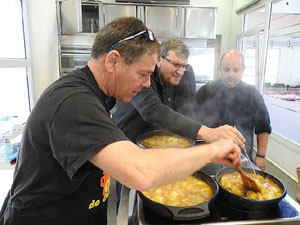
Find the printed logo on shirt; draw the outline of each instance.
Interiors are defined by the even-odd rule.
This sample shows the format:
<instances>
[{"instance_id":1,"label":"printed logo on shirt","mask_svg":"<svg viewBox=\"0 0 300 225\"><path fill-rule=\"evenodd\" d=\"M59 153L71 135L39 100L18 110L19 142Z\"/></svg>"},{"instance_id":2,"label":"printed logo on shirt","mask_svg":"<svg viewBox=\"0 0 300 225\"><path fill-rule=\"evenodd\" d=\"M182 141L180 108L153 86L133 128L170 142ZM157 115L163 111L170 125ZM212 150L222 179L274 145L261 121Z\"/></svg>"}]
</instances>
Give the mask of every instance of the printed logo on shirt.
<instances>
[{"instance_id":1,"label":"printed logo on shirt","mask_svg":"<svg viewBox=\"0 0 300 225\"><path fill-rule=\"evenodd\" d=\"M103 195L102 202L105 202L107 199L109 195L110 179L110 175L108 173L104 172L103 171L103 175L100 180L100 186L103 188L102 197ZM100 205L101 204L101 200L99 199L97 200L93 199L91 203L89 205L89 209L91 209Z\"/></svg>"},{"instance_id":2,"label":"printed logo on shirt","mask_svg":"<svg viewBox=\"0 0 300 225\"><path fill-rule=\"evenodd\" d=\"M103 202L105 202L109 195L110 179L110 175L108 173L104 172L102 173L104 174L100 181L100 186L103 187L103 192L102 194L103 198Z\"/></svg>"}]
</instances>

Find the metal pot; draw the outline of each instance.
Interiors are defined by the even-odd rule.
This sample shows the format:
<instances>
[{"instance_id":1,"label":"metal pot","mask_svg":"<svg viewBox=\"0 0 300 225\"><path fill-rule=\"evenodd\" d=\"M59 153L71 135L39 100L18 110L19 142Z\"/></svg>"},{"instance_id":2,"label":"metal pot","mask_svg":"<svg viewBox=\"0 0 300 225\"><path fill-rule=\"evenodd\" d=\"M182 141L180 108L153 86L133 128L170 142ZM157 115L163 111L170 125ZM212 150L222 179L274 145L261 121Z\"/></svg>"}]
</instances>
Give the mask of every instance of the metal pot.
<instances>
[{"instance_id":1,"label":"metal pot","mask_svg":"<svg viewBox=\"0 0 300 225\"><path fill-rule=\"evenodd\" d=\"M191 143L190 147L191 146L195 144L195 141L192 140L181 136L170 132L165 130L153 130L140 135L137 139L137 145L142 148L148 148L148 147L141 144L144 139L156 136L169 136L182 138L190 142Z\"/></svg>"},{"instance_id":2,"label":"metal pot","mask_svg":"<svg viewBox=\"0 0 300 225\"><path fill-rule=\"evenodd\" d=\"M145 196L142 192L138 191L137 192L142 200L143 205L148 209L152 211L158 215L169 219L178 220L193 220L202 218L210 216L210 209L209 211L210 206L214 201L219 191L218 186L214 179L207 174L201 171L197 171L193 176L197 177L207 183L212 189L214 193L213 197L207 201L203 203L191 206L184 207L180 207L170 206L155 202Z\"/></svg>"},{"instance_id":3,"label":"metal pot","mask_svg":"<svg viewBox=\"0 0 300 225\"><path fill-rule=\"evenodd\" d=\"M255 170L257 174L262 176L271 180L279 186L283 192L281 196L280 197L268 200L260 200L250 199L243 197L237 195L227 190L220 185L220 181L222 176L229 173L236 172L235 168L228 167L221 170L216 174L215 179L219 186L219 194L218 198L223 202L229 206L235 209L237 209L241 211L246 211L259 212L266 211L270 210L270 208L277 206L280 201L286 196L286 188L284 184L278 179L275 177L265 172L259 170ZM250 168L242 167L243 170L247 173L247 172L251 173L252 169Z\"/></svg>"},{"instance_id":4,"label":"metal pot","mask_svg":"<svg viewBox=\"0 0 300 225\"><path fill-rule=\"evenodd\" d=\"M140 135L137 139L137 145L140 147L144 148L148 148L148 147L141 144L144 139L149 138L155 136L172 136L181 138L185 139L191 143L190 147L191 146L195 144L195 141L192 140L181 136L164 130L156 130L148 132Z\"/></svg>"}]
</instances>

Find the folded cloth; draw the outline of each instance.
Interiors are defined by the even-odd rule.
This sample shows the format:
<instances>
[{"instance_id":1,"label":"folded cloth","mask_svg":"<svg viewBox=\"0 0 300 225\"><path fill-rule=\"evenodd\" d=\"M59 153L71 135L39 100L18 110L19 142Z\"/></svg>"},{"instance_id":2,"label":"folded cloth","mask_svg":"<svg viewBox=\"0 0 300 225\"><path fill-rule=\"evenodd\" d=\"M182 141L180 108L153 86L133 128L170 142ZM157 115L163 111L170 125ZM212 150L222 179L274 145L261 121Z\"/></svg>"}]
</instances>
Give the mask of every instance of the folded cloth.
<instances>
[{"instance_id":1,"label":"folded cloth","mask_svg":"<svg viewBox=\"0 0 300 225\"><path fill-rule=\"evenodd\" d=\"M14 165L16 163L17 155L18 157L18 152L16 152L8 159L11 165Z\"/></svg>"}]
</instances>

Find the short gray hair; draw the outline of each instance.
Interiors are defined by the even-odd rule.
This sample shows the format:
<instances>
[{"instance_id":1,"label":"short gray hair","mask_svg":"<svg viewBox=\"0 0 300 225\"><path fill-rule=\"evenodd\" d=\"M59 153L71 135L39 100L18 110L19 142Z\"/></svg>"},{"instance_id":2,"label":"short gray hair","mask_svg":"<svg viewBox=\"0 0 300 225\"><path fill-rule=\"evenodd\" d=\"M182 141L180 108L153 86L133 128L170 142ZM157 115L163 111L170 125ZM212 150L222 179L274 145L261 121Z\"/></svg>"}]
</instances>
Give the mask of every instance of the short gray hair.
<instances>
[{"instance_id":1,"label":"short gray hair","mask_svg":"<svg viewBox=\"0 0 300 225\"><path fill-rule=\"evenodd\" d=\"M168 40L164 40L161 44L161 56L162 56L166 57L169 51L171 50L175 51L176 56L180 58L181 59L186 59L189 57L190 53L188 48L186 44L184 44L184 42L178 39L166 39Z\"/></svg>"}]
</instances>

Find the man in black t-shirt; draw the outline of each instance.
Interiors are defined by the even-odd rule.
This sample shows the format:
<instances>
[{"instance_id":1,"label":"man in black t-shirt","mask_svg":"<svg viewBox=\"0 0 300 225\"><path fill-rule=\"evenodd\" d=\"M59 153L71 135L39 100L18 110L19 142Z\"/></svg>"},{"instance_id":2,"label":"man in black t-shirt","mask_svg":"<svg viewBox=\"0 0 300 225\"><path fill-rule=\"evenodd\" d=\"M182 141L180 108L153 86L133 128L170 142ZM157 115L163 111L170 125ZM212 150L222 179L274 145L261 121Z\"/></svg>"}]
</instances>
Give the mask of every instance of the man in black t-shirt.
<instances>
[{"instance_id":1,"label":"man in black t-shirt","mask_svg":"<svg viewBox=\"0 0 300 225\"><path fill-rule=\"evenodd\" d=\"M113 21L100 30L95 39L92 49L91 58L86 67L78 69L59 79L48 87L39 98L27 121L23 135L15 169L14 178L6 208L0 220L3 225L107 225L107 200L109 195L110 175L128 187L143 191L154 186L170 183L186 177L202 167L209 161L226 164L232 166L241 164L241 154L239 148L230 140L222 140L209 144L183 149L171 148L167 150L155 149L144 151L129 140L113 122L110 115L106 100L110 96L120 101L129 102L142 88L150 86L150 76L154 70L159 54L159 44L149 29L139 20L133 17L123 17Z\"/></svg>"}]
</instances>

